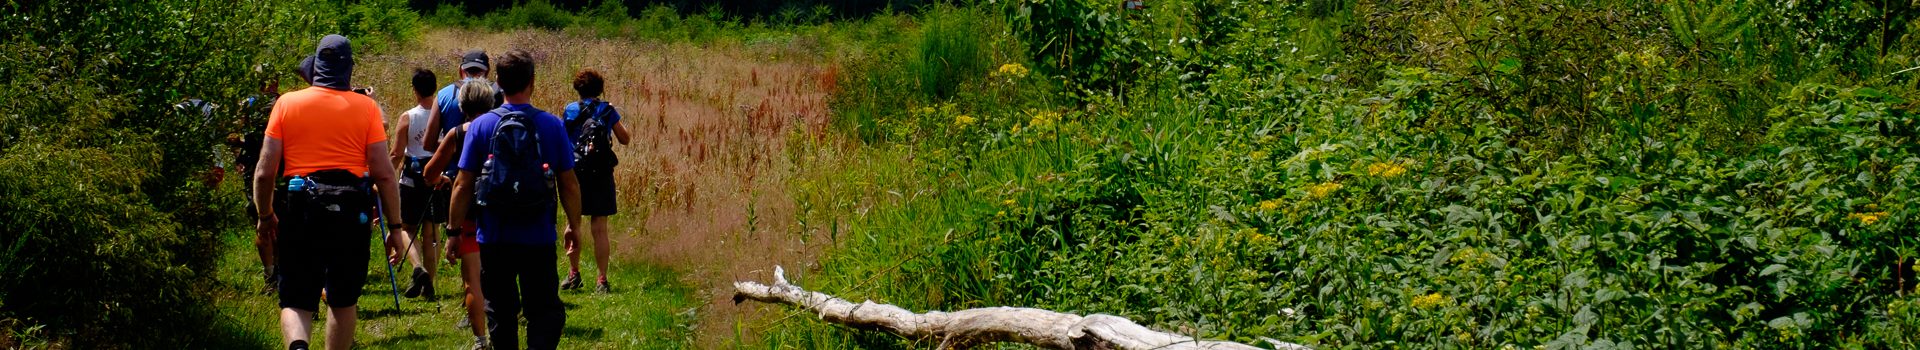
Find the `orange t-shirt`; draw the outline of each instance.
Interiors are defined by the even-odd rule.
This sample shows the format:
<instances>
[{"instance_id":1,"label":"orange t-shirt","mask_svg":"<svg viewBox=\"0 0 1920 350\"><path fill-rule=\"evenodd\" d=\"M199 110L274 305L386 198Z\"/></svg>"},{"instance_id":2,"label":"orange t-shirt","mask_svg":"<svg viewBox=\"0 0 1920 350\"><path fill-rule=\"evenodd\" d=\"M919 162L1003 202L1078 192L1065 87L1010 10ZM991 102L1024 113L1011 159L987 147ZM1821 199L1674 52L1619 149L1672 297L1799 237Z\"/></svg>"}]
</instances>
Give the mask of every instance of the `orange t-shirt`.
<instances>
[{"instance_id":1,"label":"orange t-shirt","mask_svg":"<svg viewBox=\"0 0 1920 350\"><path fill-rule=\"evenodd\" d=\"M387 141L384 121L375 102L370 97L349 91L342 91L319 87L311 87L282 95L271 112L266 135L282 141L285 175L306 175L317 171L331 169L345 169L363 177L368 171L366 151L371 143Z\"/></svg>"}]
</instances>

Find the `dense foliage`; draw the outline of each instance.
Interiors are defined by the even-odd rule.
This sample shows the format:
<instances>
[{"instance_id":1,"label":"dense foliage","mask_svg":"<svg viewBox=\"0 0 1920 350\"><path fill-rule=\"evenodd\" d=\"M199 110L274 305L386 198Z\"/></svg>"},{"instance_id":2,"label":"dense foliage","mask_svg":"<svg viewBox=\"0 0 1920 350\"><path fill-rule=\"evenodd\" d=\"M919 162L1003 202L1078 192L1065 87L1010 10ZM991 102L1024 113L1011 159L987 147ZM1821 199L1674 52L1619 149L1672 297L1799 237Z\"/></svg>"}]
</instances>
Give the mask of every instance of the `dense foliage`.
<instances>
[{"instance_id":1,"label":"dense foliage","mask_svg":"<svg viewBox=\"0 0 1920 350\"><path fill-rule=\"evenodd\" d=\"M187 1L8 1L0 25L9 28L0 40L0 101L0 187L0 273L0 346L115 348L141 343L185 347L222 347L228 336L209 302L220 237L243 227L242 201L234 186L221 187L213 168L233 161L220 144L237 131L234 111L243 97L257 92L267 79L295 81L289 72L298 57L309 52L319 33L338 32L364 35L363 46L376 52L386 41L404 40L412 15L400 2L308 3ZM170 107L191 97L221 105L210 117ZM346 7L349 17L307 10Z\"/></svg>"},{"instance_id":2,"label":"dense foliage","mask_svg":"<svg viewBox=\"0 0 1920 350\"><path fill-rule=\"evenodd\" d=\"M1012 305L1125 315L1165 330L1251 342L1265 337L1326 347L1504 348L1904 348L1920 342L1915 278L1920 235L1913 230L1920 151L1913 111L1920 41L1909 5L1867 1L1468 1L1151 2L1149 10L1124 10L1099 2L1033 0L970 7L926 16L976 16L1021 42L985 45L1016 54L988 64L955 95L860 87L928 84L885 68L859 69L841 103L849 128L869 140L911 146L929 199L907 200L898 212L866 216L851 235L890 238L852 243L824 264L831 290L927 309ZM829 345L846 338L801 331L778 339ZM855 61L886 67L888 55ZM888 343L882 339L858 336L865 347Z\"/></svg>"}]
</instances>

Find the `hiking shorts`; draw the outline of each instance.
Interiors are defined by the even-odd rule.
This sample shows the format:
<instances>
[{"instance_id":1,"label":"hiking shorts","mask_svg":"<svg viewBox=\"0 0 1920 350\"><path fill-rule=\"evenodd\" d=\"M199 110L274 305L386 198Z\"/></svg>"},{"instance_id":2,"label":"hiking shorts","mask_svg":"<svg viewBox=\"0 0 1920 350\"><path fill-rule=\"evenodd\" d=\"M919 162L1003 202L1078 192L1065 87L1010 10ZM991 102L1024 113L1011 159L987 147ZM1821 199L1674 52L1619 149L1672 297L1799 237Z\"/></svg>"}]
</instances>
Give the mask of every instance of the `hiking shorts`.
<instances>
[{"instance_id":1,"label":"hiking shorts","mask_svg":"<svg viewBox=\"0 0 1920 350\"><path fill-rule=\"evenodd\" d=\"M421 172L426 159L422 158L415 158L408 161L402 172L401 200L402 223L409 225L419 225L423 222L446 222L447 211L446 207L450 197L450 189L436 189L426 183Z\"/></svg>"},{"instance_id":2,"label":"hiking shorts","mask_svg":"<svg viewBox=\"0 0 1920 350\"><path fill-rule=\"evenodd\" d=\"M579 184L581 207L581 214L587 216L610 216L618 213L617 194L612 170L592 170L576 169L575 173Z\"/></svg>"},{"instance_id":3,"label":"hiking shorts","mask_svg":"<svg viewBox=\"0 0 1920 350\"><path fill-rule=\"evenodd\" d=\"M338 215L320 215L300 208L311 206L311 201L302 194L293 193L276 213L280 223L277 242L278 270L281 274L280 307L317 312L322 289L326 290L327 306L334 308L352 307L356 305L368 276L371 257L370 225L357 218ZM371 206L360 205L356 208L343 208L347 212L368 213Z\"/></svg>"},{"instance_id":4,"label":"hiking shorts","mask_svg":"<svg viewBox=\"0 0 1920 350\"><path fill-rule=\"evenodd\" d=\"M461 255L477 253L481 250L477 241L477 223L471 220L467 220L462 226L460 232L448 232L447 234L449 243L453 245L453 249L457 255Z\"/></svg>"}]
</instances>

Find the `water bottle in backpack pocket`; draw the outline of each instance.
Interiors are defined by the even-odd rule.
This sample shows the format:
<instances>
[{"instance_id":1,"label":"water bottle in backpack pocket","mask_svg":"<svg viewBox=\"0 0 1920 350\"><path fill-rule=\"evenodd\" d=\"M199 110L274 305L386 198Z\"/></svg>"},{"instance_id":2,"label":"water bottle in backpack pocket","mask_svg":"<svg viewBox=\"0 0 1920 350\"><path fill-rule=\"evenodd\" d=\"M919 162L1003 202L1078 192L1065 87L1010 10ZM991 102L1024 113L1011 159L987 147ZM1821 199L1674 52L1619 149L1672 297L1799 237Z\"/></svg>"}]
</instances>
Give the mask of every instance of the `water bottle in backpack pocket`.
<instances>
[{"instance_id":1,"label":"water bottle in backpack pocket","mask_svg":"<svg viewBox=\"0 0 1920 350\"><path fill-rule=\"evenodd\" d=\"M477 204L486 209L487 213L505 222L535 222L544 217L551 218L556 192L545 167L535 116L527 113L499 108L490 112L500 116L498 123L488 141L490 153L482 168L476 191Z\"/></svg>"}]
</instances>

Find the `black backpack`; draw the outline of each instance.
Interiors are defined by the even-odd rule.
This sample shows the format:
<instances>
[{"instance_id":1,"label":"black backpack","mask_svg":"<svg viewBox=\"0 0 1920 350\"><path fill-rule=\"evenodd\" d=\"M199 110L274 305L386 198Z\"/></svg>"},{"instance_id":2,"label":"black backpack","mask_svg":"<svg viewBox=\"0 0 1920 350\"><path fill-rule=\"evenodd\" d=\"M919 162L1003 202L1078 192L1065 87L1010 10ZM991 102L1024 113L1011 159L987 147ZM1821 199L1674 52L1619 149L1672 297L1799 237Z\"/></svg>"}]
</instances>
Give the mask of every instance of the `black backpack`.
<instances>
[{"instance_id":1,"label":"black backpack","mask_svg":"<svg viewBox=\"0 0 1920 350\"><path fill-rule=\"evenodd\" d=\"M535 116L524 112L498 108L490 111L500 117L489 140L490 152L477 183L477 204L488 209L488 213L509 222L530 222L542 217L551 217L556 192L545 167Z\"/></svg>"},{"instance_id":2,"label":"black backpack","mask_svg":"<svg viewBox=\"0 0 1920 350\"><path fill-rule=\"evenodd\" d=\"M580 136L574 140L574 153L577 169L607 170L617 165L618 160L612 151L612 124L606 121L606 113L611 107L604 104L582 99L580 103L580 111L575 120L569 121L569 127Z\"/></svg>"}]
</instances>

